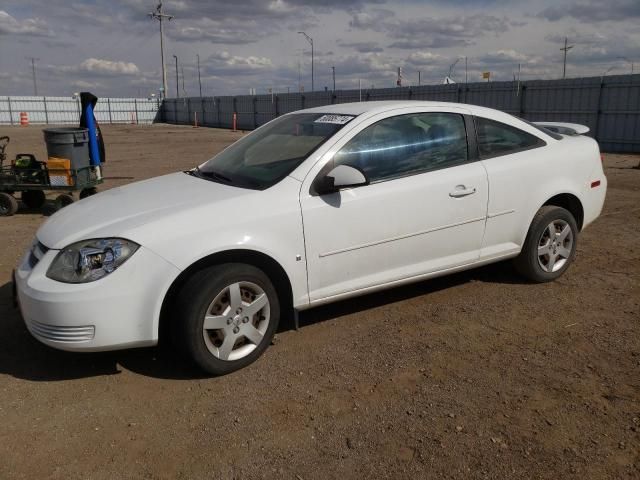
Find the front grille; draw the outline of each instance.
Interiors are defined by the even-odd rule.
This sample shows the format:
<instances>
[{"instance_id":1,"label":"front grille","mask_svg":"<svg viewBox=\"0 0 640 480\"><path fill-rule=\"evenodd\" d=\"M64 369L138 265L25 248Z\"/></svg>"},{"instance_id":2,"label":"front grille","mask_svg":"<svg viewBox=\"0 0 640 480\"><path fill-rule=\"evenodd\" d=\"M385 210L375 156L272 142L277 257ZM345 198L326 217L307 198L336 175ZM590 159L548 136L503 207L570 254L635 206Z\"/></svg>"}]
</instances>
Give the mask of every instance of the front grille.
<instances>
[{"instance_id":1,"label":"front grille","mask_svg":"<svg viewBox=\"0 0 640 480\"><path fill-rule=\"evenodd\" d=\"M49 249L40 242L36 241L32 247L29 256L28 261L30 268L34 268L44 255Z\"/></svg>"},{"instance_id":2,"label":"front grille","mask_svg":"<svg viewBox=\"0 0 640 480\"><path fill-rule=\"evenodd\" d=\"M33 320L28 322L30 329L34 335L48 340L72 343L89 341L94 339L95 333L95 326L56 326L44 324Z\"/></svg>"}]
</instances>

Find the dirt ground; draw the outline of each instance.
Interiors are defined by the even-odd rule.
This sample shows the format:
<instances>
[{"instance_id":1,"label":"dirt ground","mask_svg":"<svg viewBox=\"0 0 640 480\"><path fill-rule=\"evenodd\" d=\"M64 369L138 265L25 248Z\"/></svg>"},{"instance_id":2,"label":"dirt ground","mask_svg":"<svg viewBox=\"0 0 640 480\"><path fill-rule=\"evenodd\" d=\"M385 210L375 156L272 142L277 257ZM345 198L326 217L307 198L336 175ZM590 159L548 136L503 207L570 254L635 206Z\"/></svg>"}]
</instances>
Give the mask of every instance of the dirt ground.
<instances>
[{"instance_id":1,"label":"dirt ground","mask_svg":"<svg viewBox=\"0 0 640 480\"><path fill-rule=\"evenodd\" d=\"M640 479L640 170L630 168L640 161L638 156L607 155L605 161L609 190L603 216L581 234L576 262L558 282L541 285L526 284L504 263L327 306L303 313L299 333L284 326L265 355L250 367L223 378L205 378L174 354L156 348L98 354L70 354L46 348L29 335L11 301L10 273L46 217L39 211L25 211L0 221L0 479L233 478L280 478L296 480L337 478ZM103 127L108 151L105 188L194 166L242 135L224 130L157 125ZM45 149L40 127L0 127L0 134L13 137L8 153L33 152L44 159Z\"/></svg>"}]
</instances>

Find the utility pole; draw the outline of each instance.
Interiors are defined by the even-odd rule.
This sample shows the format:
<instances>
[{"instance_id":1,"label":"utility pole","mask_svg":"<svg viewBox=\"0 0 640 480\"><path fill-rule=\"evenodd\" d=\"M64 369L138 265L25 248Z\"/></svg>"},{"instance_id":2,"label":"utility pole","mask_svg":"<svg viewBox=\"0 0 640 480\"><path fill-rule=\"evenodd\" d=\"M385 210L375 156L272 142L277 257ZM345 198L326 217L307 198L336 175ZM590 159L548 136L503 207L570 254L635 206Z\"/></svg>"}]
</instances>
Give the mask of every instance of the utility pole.
<instances>
[{"instance_id":1,"label":"utility pole","mask_svg":"<svg viewBox=\"0 0 640 480\"><path fill-rule=\"evenodd\" d=\"M566 77L566 68L567 56L567 52L575 46L576 45L567 45L568 41L567 37L565 37L564 45L565 46L559 50L564 51L563 72L563 74L562 78L565 79Z\"/></svg>"},{"instance_id":2,"label":"utility pole","mask_svg":"<svg viewBox=\"0 0 640 480\"><path fill-rule=\"evenodd\" d=\"M418 86L422 85L421 84L421 71L418 71Z\"/></svg>"},{"instance_id":3,"label":"utility pole","mask_svg":"<svg viewBox=\"0 0 640 480\"><path fill-rule=\"evenodd\" d=\"M312 93L314 90L314 43L312 38L304 32L302 31L301 31L297 33L303 35L310 44L311 46L311 84L312 82L311 89Z\"/></svg>"},{"instance_id":4,"label":"utility pole","mask_svg":"<svg viewBox=\"0 0 640 480\"><path fill-rule=\"evenodd\" d=\"M164 14L163 9L162 1L159 1L155 11L148 14L151 19L156 19L159 21L160 31L160 38L161 60L162 69L163 91L163 96L167 96L167 78L165 65L164 46L163 21L167 20L168 21L172 19L174 15Z\"/></svg>"},{"instance_id":5,"label":"utility pole","mask_svg":"<svg viewBox=\"0 0 640 480\"><path fill-rule=\"evenodd\" d=\"M336 88L335 73L335 66L330 67L332 68L333 86L333 90L335 93Z\"/></svg>"},{"instance_id":6,"label":"utility pole","mask_svg":"<svg viewBox=\"0 0 640 480\"><path fill-rule=\"evenodd\" d=\"M37 86L35 62L40 60L39 58L31 57L24 57L31 60L32 70L32 75L34 91L34 96L38 96Z\"/></svg>"},{"instance_id":7,"label":"utility pole","mask_svg":"<svg viewBox=\"0 0 640 480\"><path fill-rule=\"evenodd\" d=\"M201 99L202 97L202 86L201 82L200 63L199 54L196 55L197 59L198 78L199 86L199 93Z\"/></svg>"},{"instance_id":8,"label":"utility pole","mask_svg":"<svg viewBox=\"0 0 640 480\"><path fill-rule=\"evenodd\" d=\"M179 85L178 66L178 59L176 55L173 55L173 56L175 60L175 64L176 84L176 98L178 98L180 97L179 92Z\"/></svg>"},{"instance_id":9,"label":"utility pole","mask_svg":"<svg viewBox=\"0 0 640 480\"><path fill-rule=\"evenodd\" d=\"M185 67L181 66L182 83L182 87L183 97L185 97L187 96L185 88L185 83L184 85L185 79L184 72L184 68Z\"/></svg>"}]
</instances>

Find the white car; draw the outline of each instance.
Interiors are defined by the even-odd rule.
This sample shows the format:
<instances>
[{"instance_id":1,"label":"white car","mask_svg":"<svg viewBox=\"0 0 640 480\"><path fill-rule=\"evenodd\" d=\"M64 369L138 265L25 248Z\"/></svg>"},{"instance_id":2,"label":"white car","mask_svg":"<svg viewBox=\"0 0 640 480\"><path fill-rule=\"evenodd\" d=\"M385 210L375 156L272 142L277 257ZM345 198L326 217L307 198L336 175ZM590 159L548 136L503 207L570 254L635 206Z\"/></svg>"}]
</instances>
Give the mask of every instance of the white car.
<instances>
[{"instance_id":1,"label":"white car","mask_svg":"<svg viewBox=\"0 0 640 480\"><path fill-rule=\"evenodd\" d=\"M551 281L564 273L575 257L578 233L600 215L607 187L597 142L583 135L587 127L555 123L540 127L496 110L463 104L412 101L356 103L318 107L284 115L256 130L195 169L114 188L64 208L45 222L15 273L18 301L27 327L36 338L51 347L76 351L94 351L153 345L166 336L177 342L202 369L213 374L224 374L250 364L267 348L282 317L314 306L511 258L520 272L534 282Z\"/></svg>"}]
</instances>

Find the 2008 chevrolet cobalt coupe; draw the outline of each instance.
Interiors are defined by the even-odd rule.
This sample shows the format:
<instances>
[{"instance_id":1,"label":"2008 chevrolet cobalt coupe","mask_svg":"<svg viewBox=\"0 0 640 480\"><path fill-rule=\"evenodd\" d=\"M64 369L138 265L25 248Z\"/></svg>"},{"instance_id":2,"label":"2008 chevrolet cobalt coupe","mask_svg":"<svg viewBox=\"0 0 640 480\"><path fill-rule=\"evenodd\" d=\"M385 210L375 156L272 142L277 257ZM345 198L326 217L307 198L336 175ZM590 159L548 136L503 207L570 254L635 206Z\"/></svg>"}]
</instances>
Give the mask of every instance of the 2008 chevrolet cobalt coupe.
<instances>
[{"instance_id":1,"label":"2008 chevrolet cobalt coupe","mask_svg":"<svg viewBox=\"0 0 640 480\"><path fill-rule=\"evenodd\" d=\"M597 142L583 135L588 128L572 124L535 125L495 110L468 105L430 102L373 102L325 106L284 115L261 127L197 168L109 190L60 210L45 223L15 273L19 305L29 331L44 344L67 350L106 350L157 344L160 335L171 336L207 373L224 374L252 363L268 347L282 315L348 297L511 258L520 272L535 282L551 281L564 273L575 257L578 234L601 213L607 187Z\"/></svg>"}]
</instances>

